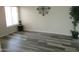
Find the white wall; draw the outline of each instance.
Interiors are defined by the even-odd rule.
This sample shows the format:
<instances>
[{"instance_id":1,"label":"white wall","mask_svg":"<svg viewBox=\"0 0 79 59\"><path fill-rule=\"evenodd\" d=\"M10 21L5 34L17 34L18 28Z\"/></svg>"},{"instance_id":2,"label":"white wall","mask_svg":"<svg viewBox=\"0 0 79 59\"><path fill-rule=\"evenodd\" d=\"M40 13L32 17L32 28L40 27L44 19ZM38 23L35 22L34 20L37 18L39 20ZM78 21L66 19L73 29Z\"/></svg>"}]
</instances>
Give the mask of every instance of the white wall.
<instances>
[{"instance_id":1,"label":"white wall","mask_svg":"<svg viewBox=\"0 0 79 59\"><path fill-rule=\"evenodd\" d=\"M15 26L9 27L7 29L6 24L5 16L4 7L2 6L0 6L0 37L3 36L7 35L8 34L16 31L16 27Z\"/></svg>"},{"instance_id":2,"label":"white wall","mask_svg":"<svg viewBox=\"0 0 79 59\"><path fill-rule=\"evenodd\" d=\"M41 13L40 15L36 9L38 7L34 6L26 6L24 7L19 7L20 9L20 19L22 20L24 27L25 25L25 30L33 31L42 32L51 33L62 34L67 35L71 35L70 31L72 28L72 22L70 21L73 21L69 18L70 16L69 15L69 11L70 7L68 6L52 6L50 11L48 15L44 16L41 15Z\"/></svg>"}]
</instances>

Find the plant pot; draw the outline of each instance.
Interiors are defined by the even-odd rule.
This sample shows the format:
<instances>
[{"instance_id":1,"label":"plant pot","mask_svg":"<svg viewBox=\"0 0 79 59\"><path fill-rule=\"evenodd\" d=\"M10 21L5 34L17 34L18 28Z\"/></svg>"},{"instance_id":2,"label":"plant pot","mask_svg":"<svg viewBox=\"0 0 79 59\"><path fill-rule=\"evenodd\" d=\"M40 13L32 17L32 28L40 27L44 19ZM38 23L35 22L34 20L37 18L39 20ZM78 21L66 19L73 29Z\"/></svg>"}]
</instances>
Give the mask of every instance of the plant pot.
<instances>
[{"instance_id":1,"label":"plant pot","mask_svg":"<svg viewBox=\"0 0 79 59\"><path fill-rule=\"evenodd\" d=\"M21 25L16 26L18 27L18 31L24 31L24 27L25 26Z\"/></svg>"},{"instance_id":2,"label":"plant pot","mask_svg":"<svg viewBox=\"0 0 79 59\"><path fill-rule=\"evenodd\" d=\"M76 31L71 31L72 33L72 38L77 39L78 39L78 32Z\"/></svg>"},{"instance_id":3,"label":"plant pot","mask_svg":"<svg viewBox=\"0 0 79 59\"><path fill-rule=\"evenodd\" d=\"M24 25L23 27L22 22L23 21L19 20L19 25L17 26L17 30L20 31L24 31Z\"/></svg>"}]
</instances>

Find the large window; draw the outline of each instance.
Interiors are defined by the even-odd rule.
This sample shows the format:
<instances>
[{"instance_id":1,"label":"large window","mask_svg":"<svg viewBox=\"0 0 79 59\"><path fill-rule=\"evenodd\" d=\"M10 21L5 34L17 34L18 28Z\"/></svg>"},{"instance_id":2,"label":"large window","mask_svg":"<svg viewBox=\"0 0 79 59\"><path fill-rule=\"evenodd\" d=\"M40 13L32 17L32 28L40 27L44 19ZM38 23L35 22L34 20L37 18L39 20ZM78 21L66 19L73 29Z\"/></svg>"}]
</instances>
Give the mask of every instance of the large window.
<instances>
[{"instance_id":1,"label":"large window","mask_svg":"<svg viewBox=\"0 0 79 59\"><path fill-rule=\"evenodd\" d=\"M12 26L18 24L18 11L17 7L11 7L7 6L6 8L5 6L5 10L6 22L7 27Z\"/></svg>"}]
</instances>

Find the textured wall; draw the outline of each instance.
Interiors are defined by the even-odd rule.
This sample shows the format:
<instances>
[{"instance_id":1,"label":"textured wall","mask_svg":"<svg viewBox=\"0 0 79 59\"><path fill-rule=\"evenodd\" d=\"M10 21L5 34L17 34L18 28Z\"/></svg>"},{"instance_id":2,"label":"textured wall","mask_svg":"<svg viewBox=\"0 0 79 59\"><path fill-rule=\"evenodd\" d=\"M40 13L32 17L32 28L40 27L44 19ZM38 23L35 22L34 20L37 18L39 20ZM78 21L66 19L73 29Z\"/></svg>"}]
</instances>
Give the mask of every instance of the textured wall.
<instances>
[{"instance_id":1,"label":"textured wall","mask_svg":"<svg viewBox=\"0 0 79 59\"><path fill-rule=\"evenodd\" d=\"M70 17L69 12L70 6L52 6L50 11L48 15L44 16L43 16L37 13L39 12L35 9L38 7L34 6L26 6L24 7L19 7L20 11L20 19L22 20L24 27L25 25L25 30L34 31L41 32L54 33L58 34L71 35L70 31L72 28L72 21L71 23L72 20L68 17Z\"/></svg>"}]
</instances>

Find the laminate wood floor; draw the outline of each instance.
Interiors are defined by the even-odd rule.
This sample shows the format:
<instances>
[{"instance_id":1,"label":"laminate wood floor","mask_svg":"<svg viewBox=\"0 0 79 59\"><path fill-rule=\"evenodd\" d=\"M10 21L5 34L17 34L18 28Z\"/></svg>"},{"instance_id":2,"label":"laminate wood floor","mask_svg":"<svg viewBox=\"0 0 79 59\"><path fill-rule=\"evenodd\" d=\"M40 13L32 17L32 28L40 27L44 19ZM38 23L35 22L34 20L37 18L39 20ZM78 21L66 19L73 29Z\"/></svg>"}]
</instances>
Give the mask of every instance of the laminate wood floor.
<instances>
[{"instance_id":1,"label":"laminate wood floor","mask_svg":"<svg viewBox=\"0 0 79 59\"><path fill-rule=\"evenodd\" d=\"M72 40L67 39L63 38L61 38L54 36L55 37L52 36L51 38L51 36L44 33L30 32L19 32L3 37L2 43L1 46L2 44L1 48L2 46L2 51L5 52L74 52L78 51L78 49L74 47L73 47L71 43L72 43Z\"/></svg>"}]
</instances>

